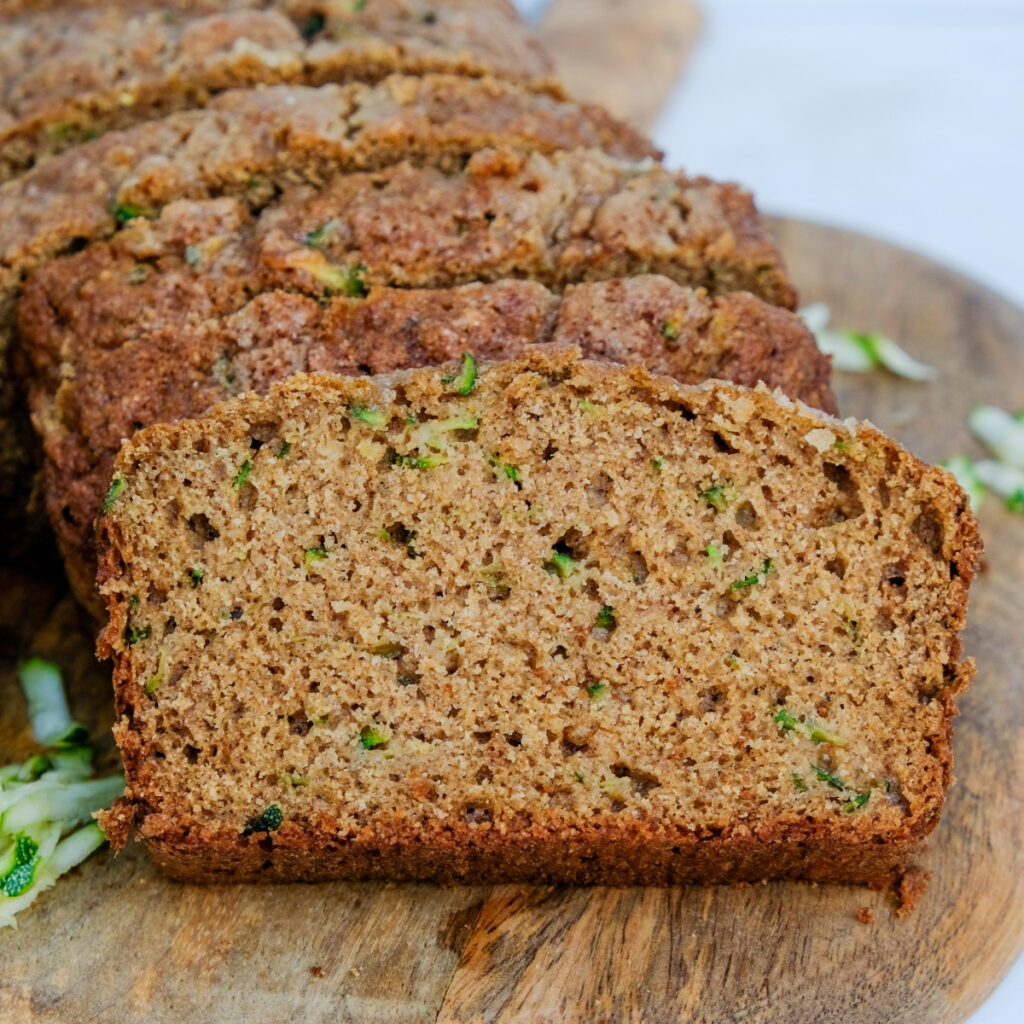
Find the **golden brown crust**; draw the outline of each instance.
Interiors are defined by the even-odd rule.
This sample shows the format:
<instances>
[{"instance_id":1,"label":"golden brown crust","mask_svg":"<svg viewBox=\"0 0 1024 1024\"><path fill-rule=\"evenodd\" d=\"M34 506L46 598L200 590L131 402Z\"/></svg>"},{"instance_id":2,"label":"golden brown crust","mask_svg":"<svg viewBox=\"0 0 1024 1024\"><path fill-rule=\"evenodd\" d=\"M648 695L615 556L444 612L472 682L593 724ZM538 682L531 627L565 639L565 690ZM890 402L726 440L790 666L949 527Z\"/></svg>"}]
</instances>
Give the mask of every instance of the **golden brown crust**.
<instances>
[{"instance_id":1,"label":"golden brown crust","mask_svg":"<svg viewBox=\"0 0 1024 1024\"><path fill-rule=\"evenodd\" d=\"M956 660L980 540L965 496L946 472L925 466L869 425L844 424L767 393L715 382L693 387L548 350L509 364L486 364L469 399L454 397L441 370L405 371L369 381L311 374L217 407L204 419L143 430L124 448L117 466L124 487L101 524L101 585L112 616L98 649L114 656L119 741L142 838L162 870L193 880L391 877L657 883L795 877L888 886L936 823L950 778L953 701L970 671ZM453 441L440 468L407 468L366 448L378 436L405 453L432 418L446 419L463 407L476 409L474 435ZM540 571L540 561L561 532L595 589ZM505 567L499 600L475 575L481 548L501 553ZM710 535L742 553L721 577L703 546ZM395 516L416 529L374 540L369 526ZM602 602L616 615L611 633L590 628ZM610 686L595 711L585 670ZM727 471L737 494L701 491ZM772 557L755 576L727 584L766 552ZM453 649L438 635L457 622L463 636ZM281 807L283 822L254 822L272 803ZM519 466L514 482L498 469L512 452ZM359 419L365 406L382 412L380 424ZM367 746L365 721L384 731ZM619 575L631 545L632 579ZM181 568L199 559L199 583ZM525 661L515 652L522 641L536 648ZM496 471L480 456L500 448ZM276 670L279 649L296 672ZM459 501L477 517L466 529Z\"/></svg>"},{"instance_id":2,"label":"golden brown crust","mask_svg":"<svg viewBox=\"0 0 1024 1024\"><path fill-rule=\"evenodd\" d=\"M101 303L114 322L106 331L159 327L167 314L160 297L172 284L204 311L240 305L239 295L280 288L323 297L339 291L338 272L358 268L361 286L438 287L526 276L558 290L568 284L649 272L715 293L749 291L776 305L792 308L796 299L779 252L755 212L750 195L735 186L691 179L655 165L624 162L590 149L542 155L494 147L475 152L464 167L443 169L406 162L373 172L332 175L321 187L295 187L253 215L248 198L176 201L149 218L137 217L107 243L61 259L38 274L36 287L64 296L79 291L91 302ZM82 287L90 278L104 283L95 298Z\"/></svg>"},{"instance_id":3,"label":"golden brown crust","mask_svg":"<svg viewBox=\"0 0 1024 1024\"><path fill-rule=\"evenodd\" d=\"M89 141L0 186L0 283L5 287L34 266L69 247L111 235L119 225L118 211L133 208L152 214L176 199L236 195L256 210L267 204L276 192L302 182L320 184L342 171L382 168L409 158L436 166L460 166L473 152L491 145L547 153L576 148L598 148L625 159L640 160L660 155L647 140L597 107L571 104L495 79L469 79L448 75L430 75L419 78L395 75L375 85L282 86L222 93L203 110L182 112Z\"/></svg>"},{"instance_id":4,"label":"golden brown crust","mask_svg":"<svg viewBox=\"0 0 1024 1024\"><path fill-rule=\"evenodd\" d=\"M508 0L446 0L420 5L391 0L318 6L309 2L236 0L211 10L196 10L192 4L61 5L60 11L24 10L9 15L0 38L0 182L41 161L111 129L119 129L176 111L204 106L212 96L231 88L379 81L391 74L443 73L474 77L491 76L515 81L564 99L548 58Z\"/></svg>"}]
</instances>

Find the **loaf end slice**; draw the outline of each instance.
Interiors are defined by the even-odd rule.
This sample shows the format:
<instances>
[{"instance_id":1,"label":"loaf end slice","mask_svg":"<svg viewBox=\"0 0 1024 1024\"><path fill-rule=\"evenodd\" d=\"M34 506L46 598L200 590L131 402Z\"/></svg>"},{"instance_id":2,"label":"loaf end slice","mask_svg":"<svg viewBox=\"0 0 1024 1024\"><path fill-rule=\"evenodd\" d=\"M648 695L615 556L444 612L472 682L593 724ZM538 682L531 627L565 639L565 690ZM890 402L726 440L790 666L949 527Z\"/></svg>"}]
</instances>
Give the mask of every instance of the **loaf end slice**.
<instances>
[{"instance_id":1,"label":"loaf end slice","mask_svg":"<svg viewBox=\"0 0 1024 1024\"><path fill-rule=\"evenodd\" d=\"M714 382L689 387L636 369L588 362L566 349L499 363L410 370L368 380L313 374L219 405L204 418L142 430L122 449L100 523L100 585L111 616L98 650L112 658L128 801L106 822L120 841L133 820L155 863L175 877L204 881L380 877L452 880L504 879L623 884L794 878L890 885L937 822L950 777L954 698L971 676L958 640L981 543L964 495L945 471L925 465L869 425L833 420L773 393Z\"/></svg>"}]
</instances>

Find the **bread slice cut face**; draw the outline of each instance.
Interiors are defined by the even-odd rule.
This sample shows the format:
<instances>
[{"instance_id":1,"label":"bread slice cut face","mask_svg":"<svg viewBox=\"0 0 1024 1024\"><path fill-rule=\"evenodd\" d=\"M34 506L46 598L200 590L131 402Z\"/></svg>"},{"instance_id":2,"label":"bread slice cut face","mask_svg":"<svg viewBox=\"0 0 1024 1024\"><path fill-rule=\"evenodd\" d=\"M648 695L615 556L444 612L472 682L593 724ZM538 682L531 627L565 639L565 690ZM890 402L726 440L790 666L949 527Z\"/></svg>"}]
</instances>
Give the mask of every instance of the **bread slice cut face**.
<instances>
[{"instance_id":1,"label":"bread slice cut face","mask_svg":"<svg viewBox=\"0 0 1024 1024\"><path fill-rule=\"evenodd\" d=\"M588 362L572 350L531 354L519 360L410 370L370 379L310 374L217 406L205 417L142 430L121 451L101 522L101 588L111 616L99 649L112 657L128 795L104 820L116 846L134 823L158 866L178 878L205 880L354 878L523 879L622 884L798 878L888 885L936 823L950 778L954 697L970 678L958 637L981 544L965 496L947 472L926 465L869 425L834 419L773 393L713 381L692 387L633 368Z\"/></svg>"}]
</instances>

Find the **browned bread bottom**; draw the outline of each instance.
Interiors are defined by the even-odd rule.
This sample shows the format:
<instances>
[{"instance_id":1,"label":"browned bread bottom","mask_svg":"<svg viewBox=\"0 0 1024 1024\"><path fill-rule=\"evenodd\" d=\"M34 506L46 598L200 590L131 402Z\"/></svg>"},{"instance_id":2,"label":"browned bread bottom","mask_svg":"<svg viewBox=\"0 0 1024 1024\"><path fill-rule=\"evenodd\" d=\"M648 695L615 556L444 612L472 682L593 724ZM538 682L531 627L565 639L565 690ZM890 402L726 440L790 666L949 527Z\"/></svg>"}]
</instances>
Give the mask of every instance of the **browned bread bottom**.
<instances>
[{"instance_id":1,"label":"browned bread bottom","mask_svg":"<svg viewBox=\"0 0 1024 1024\"><path fill-rule=\"evenodd\" d=\"M521 882L611 886L754 882L771 878L857 884L886 889L898 882L921 839L910 837L881 845L874 840L779 837L698 837L689 828L658 828L616 823L565 827L512 826L507 833L486 832L455 826L412 826L342 839L286 824L269 836L244 841L196 825L148 819L138 834L154 864L164 873L178 880L207 883L317 881L365 879L426 880L444 883Z\"/></svg>"},{"instance_id":2,"label":"browned bread bottom","mask_svg":"<svg viewBox=\"0 0 1024 1024\"><path fill-rule=\"evenodd\" d=\"M122 449L101 530L101 585L111 615L99 651L115 656L116 734L127 768L127 801L104 819L116 846L134 821L158 865L178 877L207 880L366 877L652 882L793 877L888 885L936 823L950 778L954 697L970 676L958 639L980 544L964 495L945 471L928 467L868 425L844 424L768 393L716 382L695 386L552 352L469 371L421 369L370 379L309 375L221 405L204 418L142 431Z\"/></svg>"}]
</instances>

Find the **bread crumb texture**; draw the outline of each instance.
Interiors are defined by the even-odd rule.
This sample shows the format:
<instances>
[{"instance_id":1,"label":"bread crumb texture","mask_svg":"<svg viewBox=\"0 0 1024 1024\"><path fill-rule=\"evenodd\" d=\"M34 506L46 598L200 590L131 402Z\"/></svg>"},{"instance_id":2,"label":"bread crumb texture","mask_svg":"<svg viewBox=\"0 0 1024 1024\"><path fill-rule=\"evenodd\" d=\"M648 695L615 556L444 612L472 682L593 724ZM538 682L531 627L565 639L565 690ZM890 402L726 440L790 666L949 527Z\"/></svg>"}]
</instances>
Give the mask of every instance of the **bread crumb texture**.
<instances>
[{"instance_id":1,"label":"bread crumb texture","mask_svg":"<svg viewBox=\"0 0 1024 1024\"><path fill-rule=\"evenodd\" d=\"M980 544L964 495L945 471L926 466L868 425L841 423L778 395L716 382L691 387L622 367L583 361L571 348L504 363L422 369L362 380L312 373L218 406L203 419L143 430L121 452L100 524L101 588L111 614L99 651L114 656L119 742L126 762L128 802L109 818L117 842L133 818L156 863L177 877L208 880L350 877L495 878L621 883L796 877L890 885L937 819L950 777L954 696L970 678L958 640Z\"/></svg>"}]
</instances>

